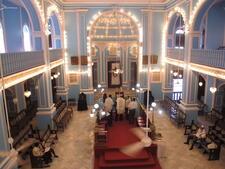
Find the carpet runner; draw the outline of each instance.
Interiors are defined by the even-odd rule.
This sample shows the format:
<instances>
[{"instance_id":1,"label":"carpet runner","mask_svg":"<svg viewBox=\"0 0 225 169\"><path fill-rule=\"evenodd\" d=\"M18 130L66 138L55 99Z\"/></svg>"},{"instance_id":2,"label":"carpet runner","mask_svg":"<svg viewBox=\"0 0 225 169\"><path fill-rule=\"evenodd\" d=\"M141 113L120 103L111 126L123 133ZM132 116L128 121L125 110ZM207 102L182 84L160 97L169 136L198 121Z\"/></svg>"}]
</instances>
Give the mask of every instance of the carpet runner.
<instances>
[{"instance_id":1,"label":"carpet runner","mask_svg":"<svg viewBox=\"0 0 225 169\"><path fill-rule=\"evenodd\" d=\"M135 126L129 125L127 121L122 121L124 122L114 122L113 127L109 128L108 135L107 148L105 148L103 152L98 156L95 157L95 169L161 169L160 165L157 158L157 154L155 150L151 152L151 147L149 148L145 148L138 153L135 157L131 157L124 154L120 152L120 148L121 148L132 143L140 141L134 134L130 132L130 129L134 127ZM157 145L153 145L153 149L157 149Z\"/></svg>"}]
</instances>

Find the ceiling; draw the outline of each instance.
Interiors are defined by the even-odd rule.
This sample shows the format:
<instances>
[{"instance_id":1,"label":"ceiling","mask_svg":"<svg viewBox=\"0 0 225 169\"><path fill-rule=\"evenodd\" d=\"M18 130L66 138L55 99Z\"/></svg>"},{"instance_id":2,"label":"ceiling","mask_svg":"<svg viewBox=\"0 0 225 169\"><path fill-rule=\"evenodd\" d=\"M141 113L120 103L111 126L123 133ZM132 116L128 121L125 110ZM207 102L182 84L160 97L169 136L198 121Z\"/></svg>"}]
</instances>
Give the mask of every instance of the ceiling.
<instances>
[{"instance_id":1,"label":"ceiling","mask_svg":"<svg viewBox=\"0 0 225 169\"><path fill-rule=\"evenodd\" d=\"M153 3L155 4L160 3L158 4L168 2L170 0L125 0L127 1L121 0L62 0L60 1L66 3L87 4L103 4L101 3L108 4L144 4Z\"/></svg>"}]
</instances>

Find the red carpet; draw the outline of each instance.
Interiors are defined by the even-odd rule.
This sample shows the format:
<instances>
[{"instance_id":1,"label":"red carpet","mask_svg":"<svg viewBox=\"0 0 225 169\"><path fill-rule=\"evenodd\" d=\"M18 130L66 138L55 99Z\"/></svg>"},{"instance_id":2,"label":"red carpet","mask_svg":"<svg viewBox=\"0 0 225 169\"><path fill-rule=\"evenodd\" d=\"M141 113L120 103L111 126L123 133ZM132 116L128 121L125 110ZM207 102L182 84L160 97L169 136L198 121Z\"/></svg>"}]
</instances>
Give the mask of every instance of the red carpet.
<instances>
[{"instance_id":1,"label":"red carpet","mask_svg":"<svg viewBox=\"0 0 225 169\"><path fill-rule=\"evenodd\" d=\"M160 165L157 158L157 145L152 145L151 147L143 149L144 150L140 151L136 157L130 157L124 154L119 151L120 148L129 144L139 141L139 139L134 135L130 132L130 129L135 126L133 126L129 125L127 121L123 121L125 122L115 122L112 127L108 129L108 135L107 148L102 149L95 158L95 169L161 169Z\"/></svg>"}]
</instances>

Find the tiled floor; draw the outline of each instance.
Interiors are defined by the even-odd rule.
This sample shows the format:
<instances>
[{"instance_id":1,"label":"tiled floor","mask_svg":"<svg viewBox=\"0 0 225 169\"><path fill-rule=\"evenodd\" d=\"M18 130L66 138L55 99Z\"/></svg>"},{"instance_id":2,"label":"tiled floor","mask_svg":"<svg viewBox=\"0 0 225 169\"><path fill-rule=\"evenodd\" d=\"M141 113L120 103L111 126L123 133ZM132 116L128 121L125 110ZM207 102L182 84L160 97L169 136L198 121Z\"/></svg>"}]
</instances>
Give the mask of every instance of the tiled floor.
<instances>
[{"instance_id":1,"label":"tiled floor","mask_svg":"<svg viewBox=\"0 0 225 169\"><path fill-rule=\"evenodd\" d=\"M183 134L184 130L181 128L179 129L173 124L171 122L165 114L160 115L156 114L155 122L157 126L157 131L161 133L163 137L162 141L156 141L159 145L158 154L161 165L163 169L225 169L225 152L223 147L221 154L221 159L218 161L207 161L207 155L203 155L196 147L191 152L188 146L182 143L185 141L185 137ZM56 145L55 149L60 158L55 159L50 168L51 169L92 169L93 161L93 136L94 120L90 118L88 112L75 112L73 118L68 127L63 133L59 134L59 141ZM29 164L22 169L30 169Z\"/></svg>"}]
</instances>

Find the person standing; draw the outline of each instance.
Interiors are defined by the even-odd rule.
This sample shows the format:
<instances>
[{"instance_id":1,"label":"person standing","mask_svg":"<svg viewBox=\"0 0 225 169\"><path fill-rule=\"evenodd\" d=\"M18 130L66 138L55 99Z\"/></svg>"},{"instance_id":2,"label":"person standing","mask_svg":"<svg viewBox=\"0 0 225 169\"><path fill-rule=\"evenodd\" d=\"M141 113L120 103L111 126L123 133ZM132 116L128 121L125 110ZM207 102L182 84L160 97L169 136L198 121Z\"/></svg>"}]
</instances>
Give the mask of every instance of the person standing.
<instances>
[{"instance_id":1,"label":"person standing","mask_svg":"<svg viewBox=\"0 0 225 169\"><path fill-rule=\"evenodd\" d=\"M125 99L123 97L119 96L117 99L116 103L117 102L116 108L117 110L117 116L116 118L117 120L119 115L119 120L122 121L123 119L123 118L125 111Z\"/></svg>"},{"instance_id":2,"label":"person standing","mask_svg":"<svg viewBox=\"0 0 225 169\"><path fill-rule=\"evenodd\" d=\"M138 106L137 102L135 98L132 98L132 100L129 104L128 106L129 110L129 122L130 124L134 124L135 118L135 114L138 107Z\"/></svg>"},{"instance_id":3,"label":"person standing","mask_svg":"<svg viewBox=\"0 0 225 169\"><path fill-rule=\"evenodd\" d=\"M109 113L109 117L108 115L107 119L109 126L112 126L112 117L113 119L112 114L112 110L114 102L113 103L112 97L113 96L109 95L110 96L105 99L104 108L105 112L108 112Z\"/></svg>"},{"instance_id":4,"label":"person standing","mask_svg":"<svg viewBox=\"0 0 225 169\"><path fill-rule=\"evenodd\" d=\"M125 112L126 120L129 120L129 110L128 106L131 101L130 97L128 96L126 100L125 107Z\"/></svg>"}]
</instances>

